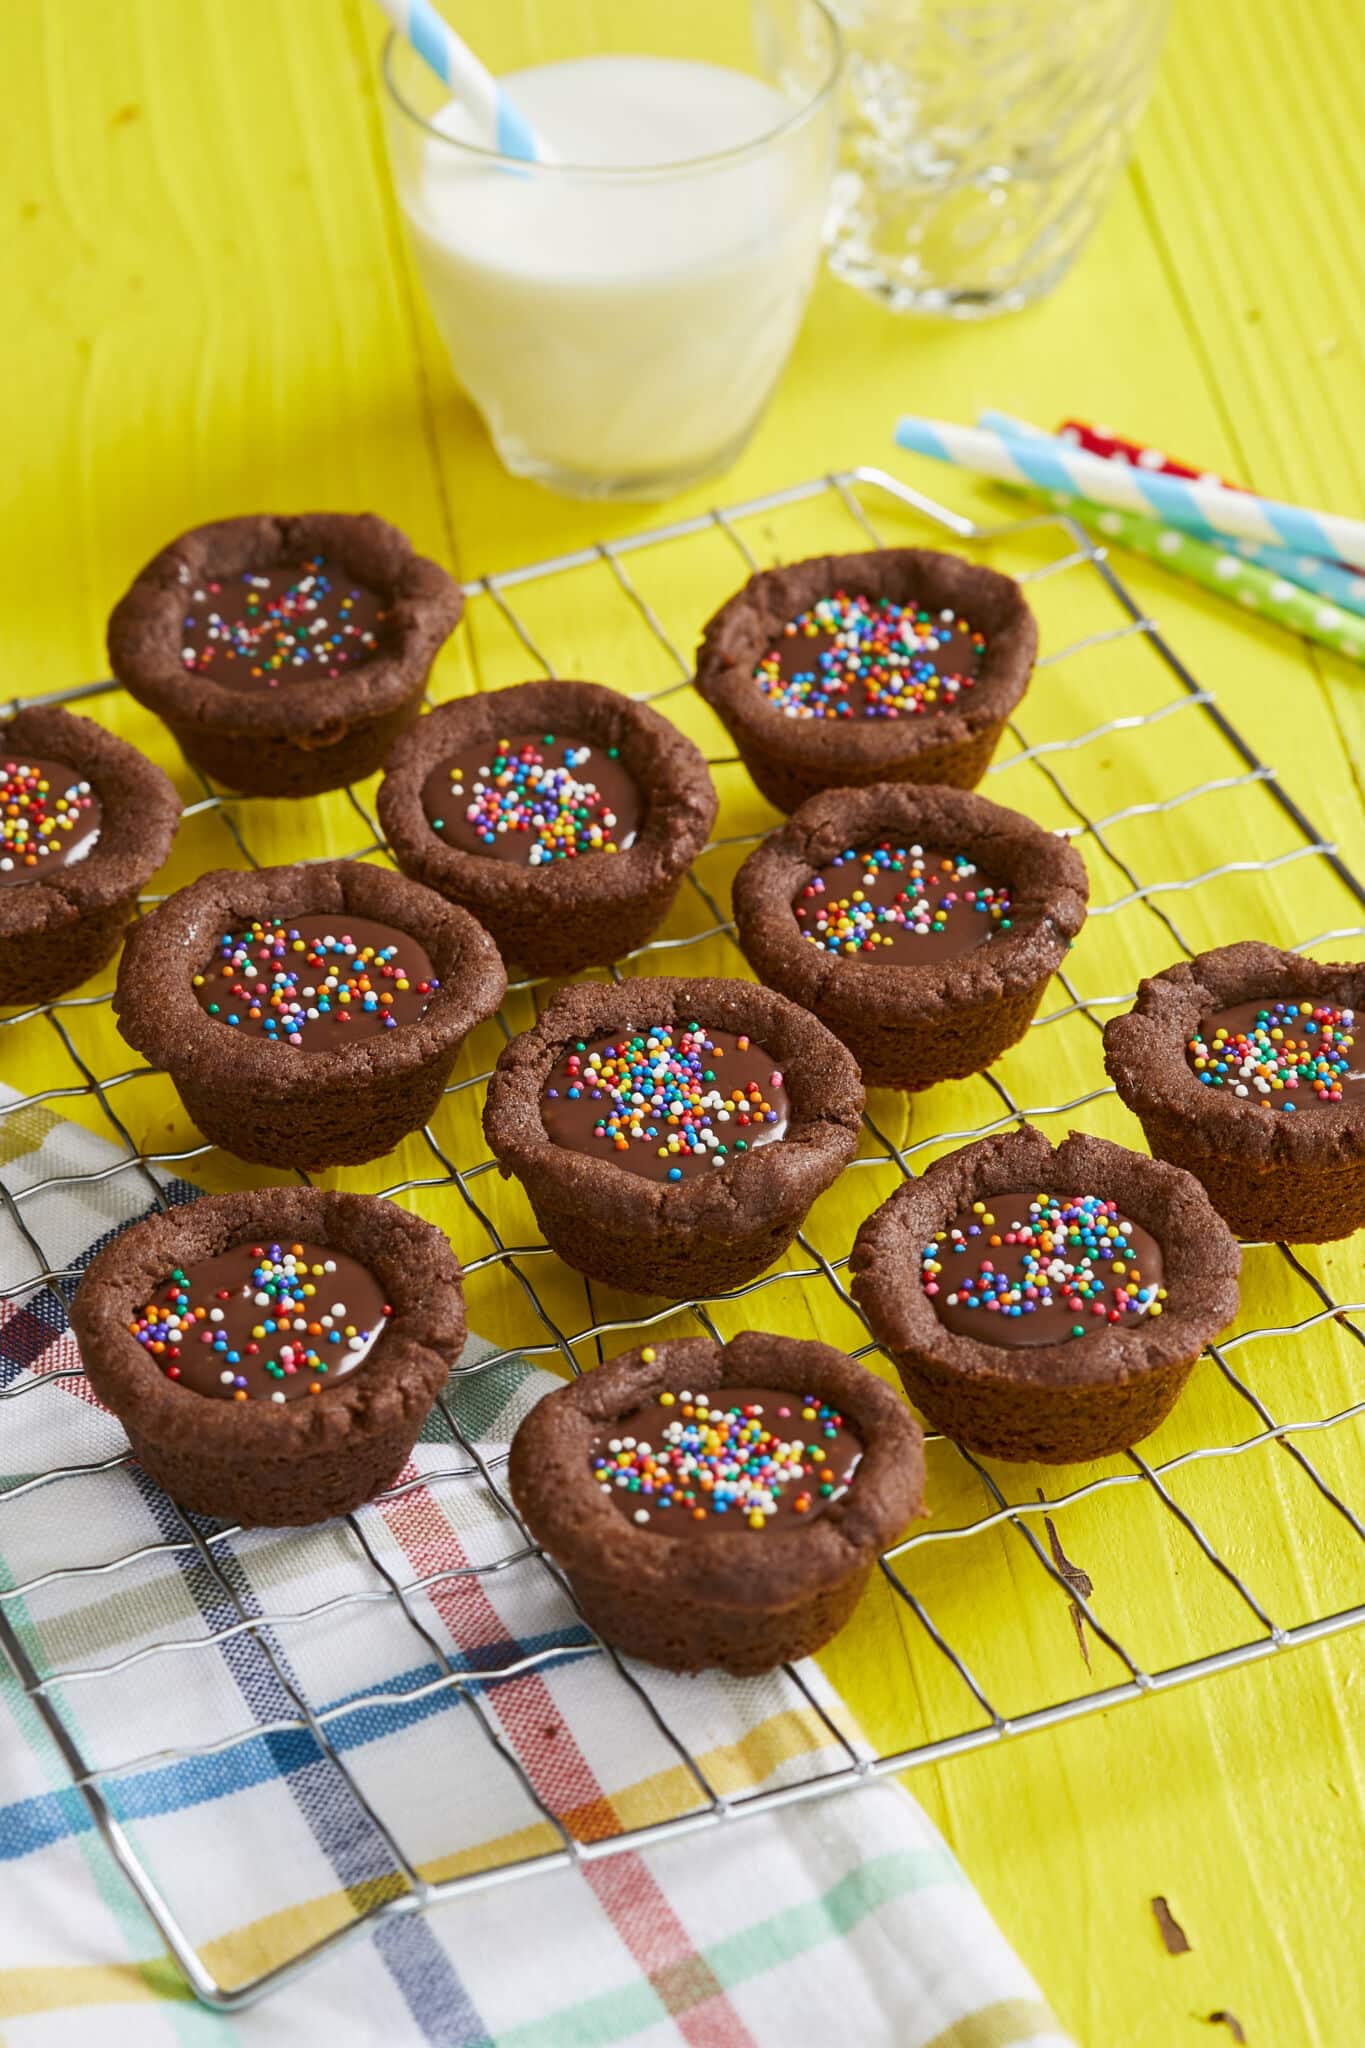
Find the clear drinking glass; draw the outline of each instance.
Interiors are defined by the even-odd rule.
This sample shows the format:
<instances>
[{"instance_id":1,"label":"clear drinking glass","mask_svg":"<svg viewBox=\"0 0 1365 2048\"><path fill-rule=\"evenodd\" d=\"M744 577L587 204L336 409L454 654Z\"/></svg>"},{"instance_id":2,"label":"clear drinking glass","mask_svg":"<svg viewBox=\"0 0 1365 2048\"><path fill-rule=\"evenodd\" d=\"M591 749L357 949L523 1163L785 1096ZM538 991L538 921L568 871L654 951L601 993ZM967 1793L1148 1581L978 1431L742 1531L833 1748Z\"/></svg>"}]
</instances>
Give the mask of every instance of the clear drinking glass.
<instances>
[{"instance_id":1,"label":"clear drinking glass","mask_svg":"<svg viewBox=\"0 0 1365 2048\"><path fill-rule=\"evenodd\" d=\"M753 430L795 341L818 263L837 134L838 29L822 0L757 0L752 9L662 0L577 0L571 5L502 0L460 24L525 117L556 150L558 162L526 165L490 151L407 44L391 37L383 56L390 165L430 303L456 375L484 418L502 462L512 472L574 496L660 498L730 464Z\"/></svg>"},{"instance_id":2,"label":"clear drinking glass","mask_svg":"<svg viewBox=\"0 0 1365 2048\"><path fill-rule=\"evenodd\" d=\"M1152 85L1169 11L1167 0L853 0L830 0L848 46L830 258L835 273L896 309L973 318L1014 310L1049 292L1064 274L1097 220L1126 155Z\"/></svg>"}]
</instances>

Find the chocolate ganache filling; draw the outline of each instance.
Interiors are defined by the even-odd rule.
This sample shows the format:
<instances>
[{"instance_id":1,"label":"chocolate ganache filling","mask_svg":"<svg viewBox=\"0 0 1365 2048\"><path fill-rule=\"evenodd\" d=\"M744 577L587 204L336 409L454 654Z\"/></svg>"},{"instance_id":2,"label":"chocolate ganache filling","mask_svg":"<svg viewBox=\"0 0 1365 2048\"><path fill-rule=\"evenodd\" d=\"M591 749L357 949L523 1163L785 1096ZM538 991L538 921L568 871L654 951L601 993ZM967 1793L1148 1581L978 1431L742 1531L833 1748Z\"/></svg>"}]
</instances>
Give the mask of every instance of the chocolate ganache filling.
<instances>
[{"instance_id":1,"label":"chocolate ganache filling","mask_svg":"<svg viewBox=\"0 0 1365 2048\"><path fill-rule=\"evenodd\" d=\"M1274 1110L1293 1113L1335 1103L1365 1100L1365 1050L1358 1042L1354 1010L1327 1002L1291 998L1244 1002L1206 1016L1186 1047L1189 1062L1205 1086L1227 1090L1237 1097Z\"/></svg>"},{"instance_id":2,"label":"chocolate ganache filling","mask_svg":"<svg viewBox=\"0 0 1365 2048\"><path fill-rule=\"evenodd\" d=\"M629 1522L683 1537L721 1530L778 1528L813 1521L845 1494L862 1455L862 1443L840 1414L818 1398L757 1387L722 1387L703 1393L667 1392L596 1433L589 1452L593 1476Z\"/></svg>"},{"instance_id":3,"label":"chocolate ganache filling","mask_svg":"<svg viewBox=\"0 0 1365 2048\"><path fill-rule=\"evenodd\" d=\"M989 881L967 856L883 841L863 850L848 849L813 874L794 899L793 908L804 938L822 950L839 955L865 957L879 963L921 965L963 956L1012 926L1009 888Z\"/></svg>"},{"instance_id":4,"label":"chocolate ganache filling","mask_svg":"<svg viewBox=\"0 0 1365 2048\"><path fill-rule=\"evenodd\" d=\"M763 696L786 716L799 719L894 718L928 714L955 704L979 676L985 637L951 609L936 610L837 591L788 623L753 671Z\"/></svg>"},{"instance_id":5,"label":"chocolate ganache filling","mask_svg":"<svg viewBox=\"0 0 1365 2048\"><path fill-rule=\"evenodd\" d=\"M133 1336L151 1354L166 1377L203 1396L234 1401L267 1400L277 1404L320 1393L366 1363L392 1312L370 1270L348 1255L314 1243L260 1240L243 1244L173 1271L151 1301L136 1308L128 1326Z\"/></svg>"},{"instance_id":6,"label":"chocolate ganache filling","mask_svg":"<svg viewBox=\"0 0 1365 2048\"><path fill-rule=\"evenodd\" d=\"M590 854L624 852L637 836L644 808L640 791L620 758L619 748L551 732L528 731L481 743L434 766L423 784L421 804L434 832L454 848L508 863L534 868Z\"/></svg>"},{"instance_id":7,"label":"chocolate ganache filling","mask_svg":"<svg viewBox=\"0 0 1365 2048\"><path fill-rule=\"evenodd\" d=\"M1121 1215L1114 1203L1093 1195L1055 1195L1012 1191L988 1196L956 1215L922 1252L921 1283L941 1322L950 1330L988 1344L1021 1349L1064 1342L1112 1325L1130 1325L1162 1313L1166 1295L1160 1246L1144 1228Z\"/></svg>"},{"instance_id":8,"label":"chocolate ganache filling","mask_svg":"<svg viewBox=\"0 0 1365 2048\"><path fill-rule=\"evenodd\" d=\"M381 597L320 555L305 562L205 579L193 592L183 623L181 656L186 672L206 676L226 687L250 691L272 690L284 683L329 678L375 658L387 646L387 610Z\"/></svg>"},{"instance_id":9,"label":"chocolate ganache filling","mask_svg":"<svg viewBox=\"0 0 1365 2048\"><path fill-rule=\"evenodd\" d=\"M0 888L40 880L87 857L98 839L102 808L98 795L79 771L58 760L0 756Z\"/></svg>"},{"instance_id":10,"label":"chocolate ganache filling","mask_svg":"<svg viewBox=\"0 0 1365 2048\"><path fill-rule=\"evenodd\" d=\"M603 1159L652 1180L675 1183L715 1169L785 1135L790 1109L782 1073L769 1054L746 1035L707 1028L695 1022L576 1042L556 1063L542 1093L541 1108L545 1131L554 1143Z\"/></svg>"},{"instance_id":11,"label":"chocolate ganache filling","mask_svg":"<svg viewBox=\"0 0 1365 2048\"><path fill-rule=\"evenodd\" d=\"M422 1016L440 985L425 949L402 930L346 911L264 918L220 935L213 954L192 982L202 1009L228 1027L311 1052L324 1052L396 1029Z\"/></svg>"}]
</instances>

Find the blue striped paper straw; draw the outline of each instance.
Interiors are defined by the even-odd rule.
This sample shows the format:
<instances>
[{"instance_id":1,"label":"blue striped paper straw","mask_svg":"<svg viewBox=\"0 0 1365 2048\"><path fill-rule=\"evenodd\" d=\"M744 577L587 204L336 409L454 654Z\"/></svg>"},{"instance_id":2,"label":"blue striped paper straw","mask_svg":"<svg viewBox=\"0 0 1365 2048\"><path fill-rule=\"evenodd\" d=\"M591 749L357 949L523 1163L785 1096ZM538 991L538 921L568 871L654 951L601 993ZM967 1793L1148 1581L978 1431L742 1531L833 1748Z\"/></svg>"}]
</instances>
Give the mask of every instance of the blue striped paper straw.
<instances>
[{"instance_id":1,"label":"blue striped paper straw","mask_svg":"<svg viewBox=\"0 0 1365 2048\"><path fill-rule=\"evenodd\" d=\"M1099 505L1151 515L1198 537L1283 545L1296 555L1342 560L1365 568L1365 522L1301 508L1210 483L1192 482L1107 461L1071 446L1053 446L1048 440L908 416L898 422L894 436L900 447L1006 483L1022 484L1044 491L1080 495Z\"/></svg>"},{"instance_id":2,"label":"blue striped paper straw","mask_svg":"<svg viewBox=\"0 0 1365 2048\"><path fill-rule=\"evenodd\" d=\"M554 160L536 133L503 90L496 79L429 0L377 0L387 18L435 74L476 118L482 131L500 154L524 162L550 162Z\"/></svg>"},{"instance_id":3,"label":"blue striped paper straw","mask_svg":"<svg viewBox=\"0 0 1365 2048\"><path fill-rule=\"evenodd\" d=\"M1335 560L1291 553L1285 549L1244 540L1228 540L1210 527L1200 529L1193 525L1181 529L1261 567L1283 582L1294 584L1353 614L1365 617L1365 576ZM979 412L977 426L1006 435L1044 441L1063 454L1074 444L1013 416L989 409Z\"/></svg>"}]
</instances>

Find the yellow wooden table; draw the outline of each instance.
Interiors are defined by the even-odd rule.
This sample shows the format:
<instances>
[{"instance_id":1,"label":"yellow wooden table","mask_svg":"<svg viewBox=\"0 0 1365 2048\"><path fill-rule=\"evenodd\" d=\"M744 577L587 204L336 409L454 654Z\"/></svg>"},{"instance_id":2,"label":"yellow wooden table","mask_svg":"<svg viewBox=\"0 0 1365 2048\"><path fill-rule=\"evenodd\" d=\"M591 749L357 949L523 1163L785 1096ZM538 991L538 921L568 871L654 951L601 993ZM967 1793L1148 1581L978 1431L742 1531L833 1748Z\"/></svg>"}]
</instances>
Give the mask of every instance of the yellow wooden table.
<instances>
[{"instance_id":1,"label":"yellow wooden table","mask_svg":"<svg viewBox=\"0 0 1365 2048\"><path fill-rule=\"evenodd\" d=\"M2 225L6 296L0 616L4 697L61 689L104 673L103 620L133 570L179 528L219 513L314 506L381 510L465 578L641 527L659 515L564 504L504 477L443 363L408 263L384 173L374 77L375 23L363 0L12 1L0 20L7 98ZM1069 413L1109 423L1289 500L1359 512L1362 285L1354 245L1365 198L1356 116L1363 60L1347 0L1249 0L1235 11L1179 0L1172 43L1133 166L1080 269L1045 307L980 329L909 325L825 280L775 407L734 473L669 516L856 462L883 462L898 409L965 419L987 404L1048 424ZM1363 1760L1358 1639L1350 1637L916 1773L912 1781L1064 2021L1092 2048L1224 2039L1208 2014L1233 2011L1254 2045L1355 2041L1365 2019L1359 1933ZM1132 561L1128 581L1259 748L1360 866L1365 677ZM1274 1447L1200 1478L1184 1496L1286 1621L1365 1597L1361 1562L1329 1514L1313 1514ZM926 1584L978 1648L985 1672L1024 1702L1114 1679L1084 1671L1063 1601L1038 1601L1020 1541L1005 1530L992 1547L939 1545ZM1231 1637L1226 1588L1154 1522L1142 1544L1105 1497L1067 1511L1063 1541L1094 1578L1097 1605L1172 1664ZM884 1589L827 1664L880 1742L929 1725L935 1679ZM1296 940L1352 918L1316 861L1181 902L1194 942L1254 934ZM1176 876L1260 852L1261 813L1234 800L1214 812L1131 823L1126 846L1144 874ZM1277 1415L1330 1414L1359 1392L1361 1350L1330 1332L1297 1384L1258 1353L1257 1383ZM530 665L486 610L439 663L438 694L513 679ZM717 559L694 589L663 567L649 593L683 642L736 573ZM1128 988L1163 957L1126 955L1115 925L1093 920L1083 940L1089 990ZM172 1095L155 1083L131 1115L139 1146L164 1153L194 1142ZM1231 1428L1212 1367L1200 1369L1167 1450ZM1313 1452L1348 1501L1365 1503L1365 1441L1344 1424ZM1094 1040L1084 1077L1058 1076L1034 1047L1014 1071L1040 1104L1102 1080ZM1088 671L1097 720L1124 708L1135 671L1122 656ZM587 588L554 619L560 643L604 658ZM163 887L225 854L202 819L187 827ZM1096 763L1096 801L1109 807L1138 799L1130 756ZM1342 1300L1361 1298L1360 1258L1348 1245L1314 1256ZM40 1086L51 1053L13 1038L3 1048L5 1080ZM354 844L355 822L340 798L321 806L309 850ZM772 814L727 770L730 830L760 829ZM890 1181L868 1177L829 1222L842 1242ZM279 818L255 805L251 837L261 854L297 852ZM1256 1282L1258 1321L1299 1316L1266 1266ZM111 697L94 715L150 743L152 721ZM122 1063L103 1011L82 1027L89 1058ZM1168 1955L1150 1907L1165 1896L1192 1949ZM777 1313L807 1330L825 1311L790 1282ZM990 502L920 466L913 480L969 509ZM491 1290L474 1296L472 1317L495 1337L506 1310ZM1135 1127L1109 1102L1086 1125L1135 1142ZM645 658L622 629L606 651L623 669ZM366 1182L375 1187L412 1169L406 1150ZM961 1481L945 1478L934 1508L951 1520ZM902 1137L904 1106L883 1096L877 1114ZM1086 630L1061 599L1048 631ZM80 1098L62 1107L98 1126L99 1109ZM990 1112L964 1090L963 1125ZM678 718L714 740L697 706Z\"/></svg>"}]
</instances>

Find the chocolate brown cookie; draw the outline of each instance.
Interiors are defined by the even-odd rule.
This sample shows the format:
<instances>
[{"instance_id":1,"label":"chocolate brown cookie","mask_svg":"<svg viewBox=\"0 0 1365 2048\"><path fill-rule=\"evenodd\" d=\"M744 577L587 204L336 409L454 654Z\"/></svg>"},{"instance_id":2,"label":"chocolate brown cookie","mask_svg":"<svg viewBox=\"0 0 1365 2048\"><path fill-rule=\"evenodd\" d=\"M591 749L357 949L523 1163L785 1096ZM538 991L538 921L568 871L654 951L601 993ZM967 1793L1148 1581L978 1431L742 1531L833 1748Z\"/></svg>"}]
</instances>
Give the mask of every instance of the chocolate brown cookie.
<instances>
[{"instance_id":1,"label":"chocolate brown cookie","mask_svg":"<svg viewBox=\"0 0 1365 2048\"><path fill-rule=\"evenodd\" d=\"M758 977L816 1014L855 1053L867 1084L914 1090L981 1071L1024 1034L1085 916L1088 880L1082 859L1065 840L970 792L935 786L884 784L864 789L827 791L811 799L746 859L734 882L734 904L740 942Z\"/></svg>"},{"instance_id":2,"label":"chocolate brown cookie","mask_svg":"<svg viewBox=\"0 0 1365 2048\"><path fill-rule=\"evenodd\" d=\"M852 1057L815 1019L782 996L744 981L647 978L612 985L584 984L562 990L535 1027L506 1046L490 1083L483 1127L503 1173L521 1180L548 1244L575 1269L621 1288L682 1298L718 1293L756 1277L787 1248L816 1197L833 1182L855 1148L864 1095Z\"/></svg>"},{"instance_id":3,"label":"chocolate brown cookie","mask_svg":"<svg viewBox=\"0 0 1365 2048\"><path fill-rule=\"evenodd\" d=\"M136 910L138 893L167 858L181 813L181 799L165 775L139 752L92 721L51 705L25 708L0 728L0 1006L48 1002L94 975L111 958Z\"/></svg>"},{"instance_id":4,"label":"chocolate brown cookie","mask_svg":"<svg viewBox=\"0 0 1365 2048\"><path fill-rule=\"evenodd\" d=\"M432 660L462 615L463 593L444 569L417 554L403 533L373 515L315 514L234 518L192 529L160 552L138 576L111 616L107 644L114 673L134 697L166 721L193 767L233 789L266 796L300 796L338 788L373 773L402 729L416 716Z\"/></svg>"},{"instance_id":5,"label":"chocolate brown cookie","mask_svg":"<svg viewBox=\"0 0 1365 2048\"><path fill-rule=\"evenodd\" d=\"M587 1621L609 1644L671 1670L690 1671L716 1666L743 1677L813 1653L844 1625L859 1600L878 1554L923 1512L923 1435L902 1402L882 1382L832 1346L749 1331L722 1346L705 1339L663 1341L632 1351L544 1398L522 1423L511 1447L510 1482L517 1507L537 1540L564 1568Z\"/></svg>"},{"instance_id":6,"label":"chocolate brown cookie","mask_svg":"<svg viewBox=\"0 0 1365 2048\"><path fill-rule=\"evenodd\" d=\"M1336 1241L1365 1226L1365 964L1324 964L1250 940L1203 954L1141 982L1134 1010L1110 1021L1104 1033L1105 1064L1126 1106L1138 1116L1152 1153L1196 1175L1232 1229L1245 1240Z\"/></svg>"},{"instance_id":7,"label":"chocolate brown cookie","mask_svg":"<svg viewBox=\"0 0 1365 2048\"><path fill-rule=\"evenodd\" d=\"M789 812L821 790L895 782L936 783L971 788L979 781L1029 680L1037 647L1037 625L1017 583L1002 574L951 555L920 549L887 549L813 559L757 574L708 622L699 651L695 686L725 723L756 785L775 806Z\"/></svg>"},{"instance_id":8,"label":"chocolate brown cookie","mask_svg":"<svg viewBox=\"0 0 1365 2048\"><path fill-rule=\"evenodd\" d=\"M506 985L493 941L468 914L406 878L368 863L337 861L256 870L212 872L168 899L136 927L121 963L113 1005L125 1040L170 1075L190 1116L206 1138L245 1159L310 1170L378 1158L433 1115L465 1035L495 1010Z\"/></svg>"},{"instance_id":9,"label":"chocolate brown cookie","mask_svg":"<svg viewBox=\"0 0 1365 2048\"><path fill-rule=\"evenodd\" d=\"M668 913L684 873L707 840L717 800L703 756L676 728L649 707L593 682L537 681L446 703L418 721L393 748L377 798L380 821L402 869L472 912L493 935L504 957L537 974L562 974L618 959L642 946Z\"/></svg>"},{"instance_id":10,"label":"chocolate brown cookie","mask_svg":"<svg viewBox=\"0 0 1365 2048\"><path fill-rule=\"evenodd\" d=\"M442 1232L393 1204L368 1196L285 1187L207 1197L144 1220L121 1233L91 1262L72 1305L72 1323L90 1385L123 1424L138 1463L184 1508L246 1524L301 1525L350 1512L397 1477L464 1342L465 1324L460 1268Z\"/></svg>"},{"instance_id":11,"label":"chocolate brown cookie","mask_svg":"<svg viewBox=\"0 0 1365 2048\"><path fill-rule=\"evenodd\" d=\"M1055 1151L1040 1131L1028 1127L980 1141L935 1161L918 1181L901 1186L860 1228L851 1257L852 1289L875 1335L894 1359L908 1394L934 1426L972 1451L1004 1459L1064 1463L1092 1460L1123 1450L1156 1430L1172 1409L1203 1347L1237 1312L1240 1257L1236 1242L1192 1176L1098 1138L1072 1132Z\"/></svg>"}]
</instances>

